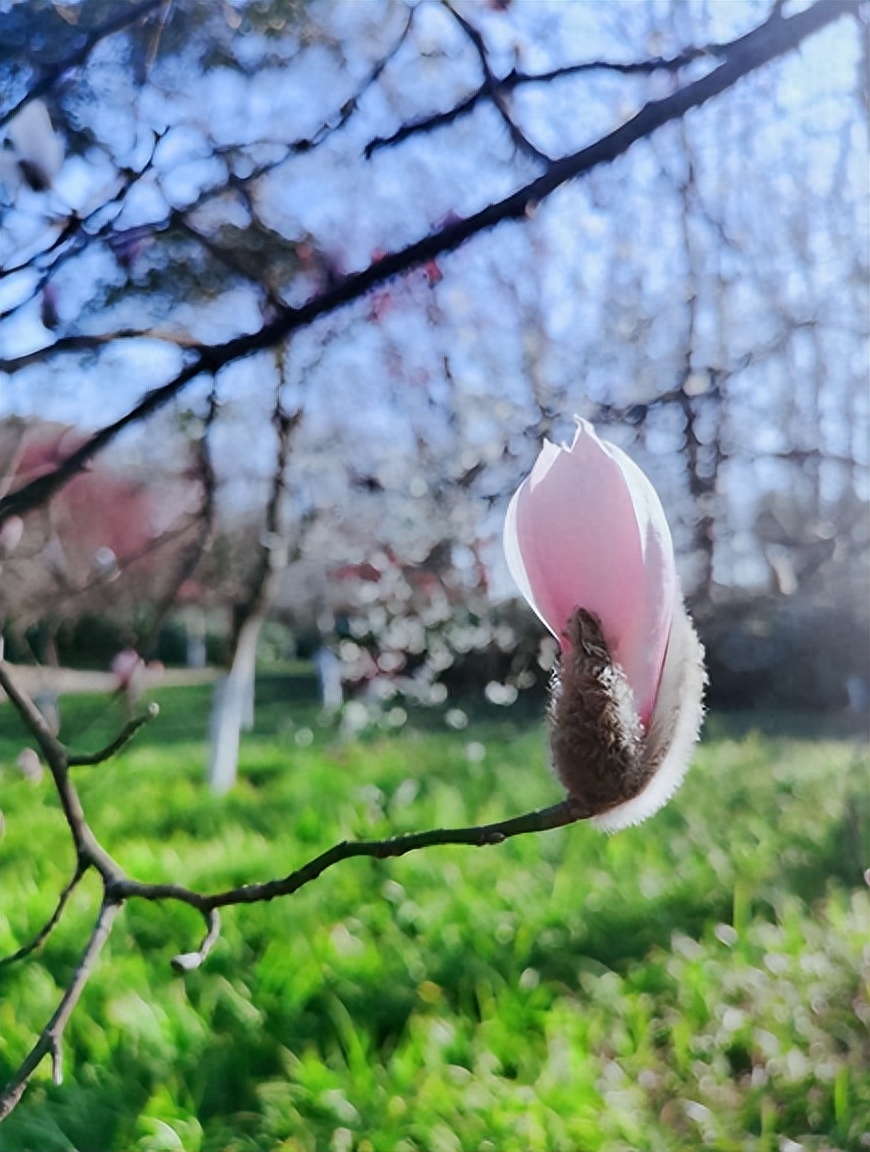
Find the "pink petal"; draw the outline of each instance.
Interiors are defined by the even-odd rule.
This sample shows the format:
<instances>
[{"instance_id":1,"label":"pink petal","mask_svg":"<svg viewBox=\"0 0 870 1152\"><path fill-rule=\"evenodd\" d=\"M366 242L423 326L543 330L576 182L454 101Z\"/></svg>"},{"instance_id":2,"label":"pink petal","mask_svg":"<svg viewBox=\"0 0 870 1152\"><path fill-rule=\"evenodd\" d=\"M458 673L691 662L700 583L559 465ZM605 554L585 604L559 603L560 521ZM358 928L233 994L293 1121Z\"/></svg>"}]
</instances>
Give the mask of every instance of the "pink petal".
<instances>
[{"instance_id":1,"label":"pink petal","mask_svg":"<svg viewBox=\"0 0 870 1152\"><path fill-rule=\"evenodd\" d=\"M648 726L655 703L678 587L671 536L658 495L639 467L621 449L598 438L589 422L580 421L570 450L546 441L532 471L514 495L507 513L504 538L507 563L524 597L558 639L575 608L582 607L598 616L613 659L622 666L633 690L641 721Z\"/></svg>"}]
</instances>

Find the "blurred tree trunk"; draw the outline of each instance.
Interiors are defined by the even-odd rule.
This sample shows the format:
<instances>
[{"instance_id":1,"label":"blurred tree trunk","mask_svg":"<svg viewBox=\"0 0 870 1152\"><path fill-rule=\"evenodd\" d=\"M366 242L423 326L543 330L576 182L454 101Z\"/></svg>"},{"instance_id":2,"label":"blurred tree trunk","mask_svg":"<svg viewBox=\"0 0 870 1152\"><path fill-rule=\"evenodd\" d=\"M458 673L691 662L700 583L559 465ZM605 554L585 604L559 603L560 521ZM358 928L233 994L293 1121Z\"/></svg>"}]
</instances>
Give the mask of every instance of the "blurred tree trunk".
<instances>
[{"instance_id":1,"label":"blurred tree trunk","mask_svg":"<svg viewBox=\"0 0 870 1152\"><path fill-rule=\"evenodd\" d=\"M210 729L211 733L208 776L212 791L219 795L226 792L235 784L241 730L251 730L254 720L256 654L259 636L288 557L289 539L281 524L281 505L285 481L285 472L292 435L301 418L301 410L289 415L281 407L279 382L272 419L278 442L275 465L265 517L264 530L260 538L256 568L250 585L248 598L234 610L229 674L215 685Z\"/></svg>"},{"instance_id":2,"label":"blurred tree trunk","mask_svg":"<svg viewBox=\"0 0 870 1152\"><path fill-rule=\"evenodd\" d=\"M263 612L249 618L238 633L231 666L228 674L215 685L211 720L209 778L212 791L218 795L226 792L235 784L241 731L253 728L255 671L257 644L264 617Z\"/></svg>"}]
</instances>

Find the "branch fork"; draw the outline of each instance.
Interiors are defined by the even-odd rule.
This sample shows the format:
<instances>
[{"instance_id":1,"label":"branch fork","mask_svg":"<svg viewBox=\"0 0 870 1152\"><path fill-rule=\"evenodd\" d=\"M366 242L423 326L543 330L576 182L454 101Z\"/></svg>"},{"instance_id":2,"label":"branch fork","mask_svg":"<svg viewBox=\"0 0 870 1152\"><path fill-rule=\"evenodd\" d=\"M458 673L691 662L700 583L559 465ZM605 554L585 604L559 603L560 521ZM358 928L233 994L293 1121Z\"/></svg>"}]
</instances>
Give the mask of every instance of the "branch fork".
<instances>
[{"instance_id":1,"label":"branch fork","mask_svg":"<svg viewBox=\"0 0 870 1152\"><path fill-rule=\"evenodd\" d=\"M99 873L103 890L99 913L73 977L50 1021L46 1024L24 1061L0 1094L0 1121L15 1108L35 1070L46 1056L50 1057L54 1083L62 1082L62 1039L65 1026L83 991L111 931L115 919L128 899L138 898L153 901L174 900L195 908L204 917L206 932L197 950L177 954L170 963L181 974L197 970L206 960L220 937L220 907L258 903L293 894L339 862L355 857L390 858L437 845L460 844L482 847L499 844L513 836L567 826L585 817L571 798L547 808L487 825L416 832L380 840L341 841L285 877L205 894L181 885L143 882L130 877L101 844L91 829L70 776L70 767L95 766L113 757L158 711L155 704L127 723L107 746L92 754L73 754L49 729L33 702L14 682L5 663L0 660L0 684L42 752L50 770L75 847L77 861L74 874L61 893L52 916L30 942L0 962L3 967L23 959L42 946L60 919L72 892L90 869Z\"/></svg>"}]
</instances>

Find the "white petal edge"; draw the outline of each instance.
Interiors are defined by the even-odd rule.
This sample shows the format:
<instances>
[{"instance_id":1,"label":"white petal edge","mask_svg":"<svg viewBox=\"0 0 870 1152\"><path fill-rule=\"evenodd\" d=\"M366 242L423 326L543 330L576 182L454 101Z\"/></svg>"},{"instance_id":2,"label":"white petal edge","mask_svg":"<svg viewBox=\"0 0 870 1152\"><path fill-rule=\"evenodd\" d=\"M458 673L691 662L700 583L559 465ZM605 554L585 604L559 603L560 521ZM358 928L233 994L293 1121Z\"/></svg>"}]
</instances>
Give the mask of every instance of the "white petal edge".
<instances>
[{"instance_id":1,"label":"white petal edge","mask_svg":"<svg viewBox=\"0 0 870 1152\"><path fill-rule=\"evenodd\" d=\"M503 549L508 568L522 596L549 631L559 640L559 637L541 613L537 605L527 573L519 542L518 520L518 507L521 496L530 484L530 477L527 477L513 495L506 513L503 534ZM545 441L545 447L555 448L549 442Z\"/></svg>"},{"instance_id":2,"label":"white petal edge","mask_svg":"<svg viewBox=\"0 0 870 1152\"><path fill-rule=\"evenodd\" d=\"M653 743L663 739L669 740L669 747L658 769L644 790L637 796L592 819L591 823L605 832L612 833L642 822L662 808L679 787L690 765L704 716L703 694L707 679L703 662L704 651L678 593L658 696L647 739Z\"/></svg>"}]
</instances>

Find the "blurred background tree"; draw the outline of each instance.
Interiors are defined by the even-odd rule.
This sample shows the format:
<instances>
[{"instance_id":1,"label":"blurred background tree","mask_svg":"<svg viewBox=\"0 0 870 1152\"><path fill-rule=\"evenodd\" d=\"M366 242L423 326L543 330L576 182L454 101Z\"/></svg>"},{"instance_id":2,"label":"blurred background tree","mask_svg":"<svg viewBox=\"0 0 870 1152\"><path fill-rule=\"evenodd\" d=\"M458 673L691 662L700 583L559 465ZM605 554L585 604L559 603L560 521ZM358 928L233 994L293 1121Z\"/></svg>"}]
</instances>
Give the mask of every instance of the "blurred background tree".
<instances>
[{"instance_id":1,"label":"blurred background tree","mask_svg":"<svg viewBox=\"0 0 870 1152\"><path fill-rule=\"evenodd\" d=\"M468 218L740 54L741 38L760 28L771 36L813 6L769 4L330 3L89 0L74 6L41 0L1 14L4 127L0 375L7 494L21 488L16 442L37 419L68 430L69 444L109 428L100 464L150 508L120 518L139 522L128 556L156 547L153 561L122 562L108 517L89 507L106 532L74 528L80 559L48 563L53 537L35 519L56 521L75 491L28 517L21 543L6 542L1 605L9 640L93 613L118 616L150 654L174 603L222 612L231 660L249 609L281 619L308 651L338 626L348 675L435 699L450 682L476 691L496 680L511 694L542 682L536 624L502 604L513 593L499 558L504 501L536 456L542 437L568 438L573 413L587 417L640 461L662 493L713 668L713 703L783 702L834 708L866 698L868 621L867 170L866 26L860 6L828 6L827 27L709 103L641 136L631 149L460 248L431 257L298 328L277 355L260 336L294 309L337 291L383 257ZM271 492L287 562L262 596L262 558L275 542ZM219 358L209 372L208 349L251 337L250 355ZM275 405L298 424L284 453L276 450ZM110 550L118 568L95 579Z\"/></svg>"},{"instance_id":2,"label":"blurred background tree","mask_svg":"<svg viewBox=\"0 0 870 1152\"><path fill-rule=\"evenodd\" d=\"M195 1044L187 1056L229 1103L237 1136L271 1077L298 1102L286 1057L341 1006L322 964L300 999L288 1000L273 975L300 972L296 939L339 930L351 946L372 908L371 1003L458 987L462 1019L484 1018L478 952L508 966L510 986L533 993L544 958L558 998L512 1020L503 1080L528 1091L514 1052L564 1000L577 941L594 957L630 959L643 1005L617 1012L643 1040L630 1083L653 1047L674 1055L691 1090L696 1065L724 1076L723 1115L734 1116L735 1074L751 1096L738 1124L769 1144L769 1062L728 1029L718 1061L695 1062L688 1035L720 1024L709 1007L729 986L694 979L714 969L678 942L704 924L725 977L745 961L746 927L773 908L790 946L759 930L748 978L768 966L778 1027L819 1016L803 1040L783 1041L791 1094L813 1131L859 1131L858 1040L840 1068L825 1056L824 1037L847 1049L859 1018L857 979L830 980L844 918L814 902L830 879L861 883L860 808L853 750L760 754L758 742L719 744L715 791L700 776L691 808L644 841L658 868L639 870L621 841L602 868L599 846L556 873L553 859L526 857L514 880L499 857L482 900L469 901L450 871L430 873L457 904L437 910L414 967L382 928L396 896L398 933L418 936L420 915L372 870L342 914L318 904L314 930L278 901L341 859L560 827L575 817L562 804L479 828L428 831L361 847L356 837L407 829L403 813L425 782L435 827L497 803L541 805L551 782L529 771L539 733L515 712L492 755L477 737L422 755L417 731L385 770L370 746L342 740L380 711L382 734L406 721L405 700L447 704L445 724L462 731L476 697L505 706L545 685L556 645L514 599L499 548L506 501L548 437L567 440L575 412L631 453L656 483L674 530L684 581L709 652L714 706L868 707L867 7L858 0L610 3L509 0L94 0L0 3L0 619L13 659L106 666L119 647L197 666L220 656L228 670L212 719L212 784L231 783L258 653L313 655L330 645L361 695L324 736L309 698L296 728L278 676L265 703L273 743L228 805L202 795L179 744L202 754L202 695L166 694L172 748L139 774L92 773L86 806L156 883L128 878L91 831L68 769L105 763L146 719L135 716L98 751L77 753L55 739L56 699L30 705L2 666L0 678L50 770L76 857L64 879L55 852L33 854L57 808L26 802L8 826L30 888L60 890L54 913L23 912L7 960L27 958L50 934L86 871L99 872L103 901L74 972L62 945L59 1005L5 1085L0 1112L12 1110L45 1055L61 1071L60 1036L123 903L182 900L207 919L201 948L175 958L185 972L202 962L218 937L217 907L272 900L259 944L246 921L245 979L267 958L274 1033L228 980L217 980L244 1010L225 1031L215 999L199 1001L207 1027L181 1026L146 1078L168 1097L183 1035L215 1031L230 1075L212 1077ZM670 939L674 987L690 992L667 1046L650 1007ZM502 933L506 878L527 926L522 952ZM302 853L334 827L342 841L288 875L287 851ZM200 848L197 882L232 886L208 897L176 883ZM35 784L41 767L16 730L6 744ZM84 702L74 740L114 724L110 708L86 717ZM21 1002L45 1021L45 984L38 978ZM404 1006L379 1039L392 1053L411 1010ZM797 929L787 910L791 885L808 901ZM612 1029L596 1024L608 1070L615 1067ZM125 960L154 947L134 924ZM808 987L782 976L787 946ZM803 1042L815 1081L791 1070ZM136 1046L138 1007L117 1018ZM120 1061L119 1102L137 1094ZM671 1122L655 1088L649 1115ZM334 1129L331 1146L350 1147L348 1128ZM629 917L620 891L644 898ZM578 876L601 885L578 899ZM243 1056L242 1018L257 1059ZM284 880L250 883L257 868ZM492 1072L492 1030L481 1041ZM657 976L634 965L649 953Z\"/></svg>"}]
</instances>

